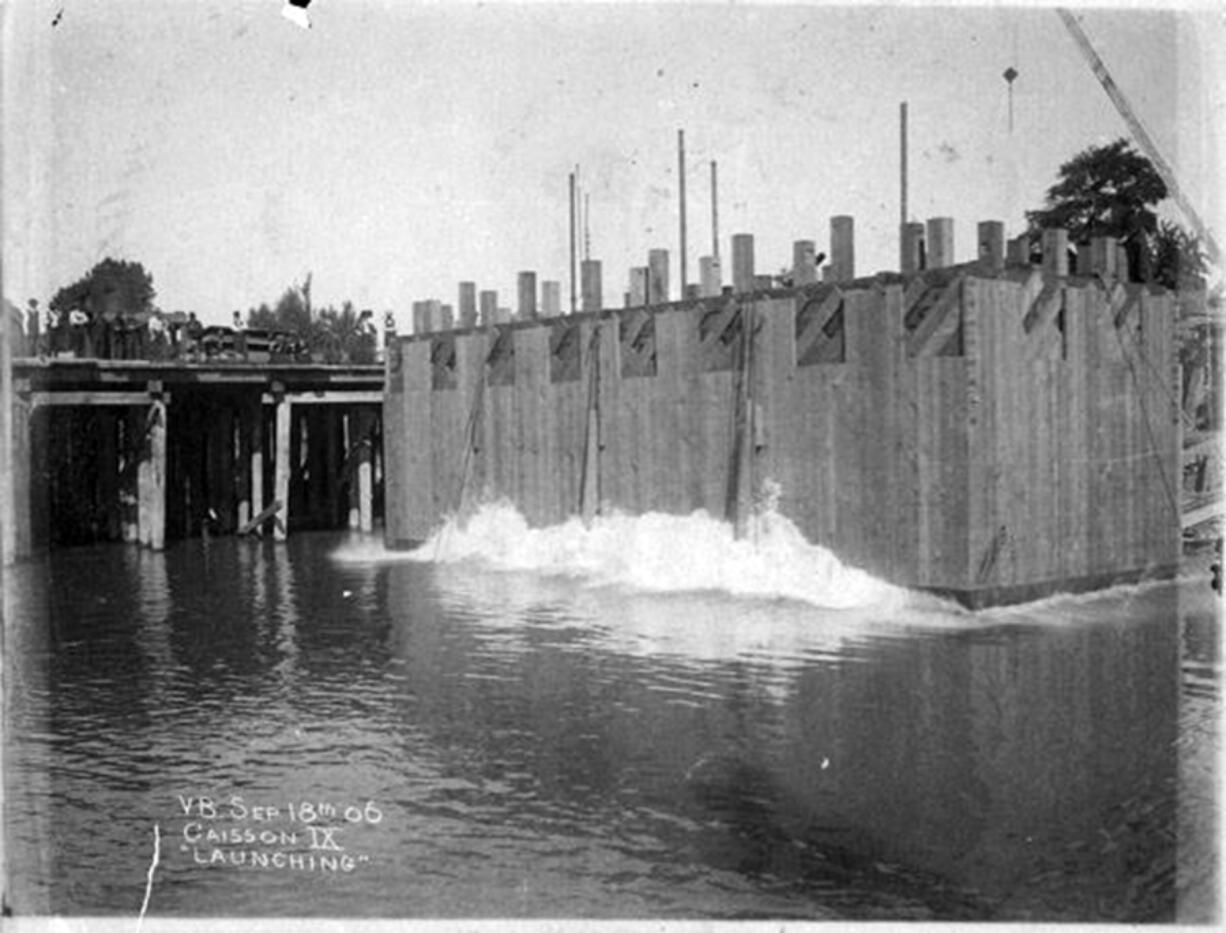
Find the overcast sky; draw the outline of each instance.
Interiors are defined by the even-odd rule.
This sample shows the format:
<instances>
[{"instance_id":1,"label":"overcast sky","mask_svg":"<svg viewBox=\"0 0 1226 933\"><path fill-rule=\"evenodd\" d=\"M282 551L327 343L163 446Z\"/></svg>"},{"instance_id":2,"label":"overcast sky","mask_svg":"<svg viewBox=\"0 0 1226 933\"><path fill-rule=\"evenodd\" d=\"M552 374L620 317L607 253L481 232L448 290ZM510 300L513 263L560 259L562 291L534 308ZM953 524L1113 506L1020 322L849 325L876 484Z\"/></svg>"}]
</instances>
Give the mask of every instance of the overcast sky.
<instances>
[{"instance_id":1,"label":"overcast sky","mask_svg":"<svg viewBox=\"0 0 1226 933\"><path fill-rule=\"evenodd\" d=\"M576 166L590 202L591 255L603 261L606 303L619 304L631 265L645 264L649 248L669 248L677 270L677 130L686 137L690 280L711 246L710 161L718 161L721 251L735 232L755 234L758 271L775 272L790 263L792 240L810 238L827 251L831 214L856 217L858 273L897 268L899 103L909 101L911 219L953 216L958 260L974 258L976 221L1000 218L1015 235L1068 156L1128 132L1052 9L726 4L420 4L395 0L314 0L310 32L281 18L281 0L9 0L4 41L4 295L45 300L108 255L140 261L153 274L158 306L228 323L231 311L270 301L311 270L317 301L395 311L404 329L412 301L435 297L454 304L459 280L498 290L510 307L518 270L561 281L568 301L568 173ZM1186 189L1223 241L1221 159L1223 18L1203 6L1083 10L1083 25ZM1010 133L1005 68L1016 68Z\"/></svg>"}]
</instances>

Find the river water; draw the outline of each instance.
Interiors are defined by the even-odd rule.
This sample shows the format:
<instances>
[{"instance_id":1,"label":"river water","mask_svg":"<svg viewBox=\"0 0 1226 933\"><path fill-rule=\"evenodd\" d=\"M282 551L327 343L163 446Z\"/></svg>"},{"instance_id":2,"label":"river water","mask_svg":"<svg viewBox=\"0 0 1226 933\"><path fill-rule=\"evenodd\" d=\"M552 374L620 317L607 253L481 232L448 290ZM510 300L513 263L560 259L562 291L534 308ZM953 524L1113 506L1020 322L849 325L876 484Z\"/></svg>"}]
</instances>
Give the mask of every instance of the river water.
<instances>
[{"instance_id":1,"label":"river water","mask_svg":"<svg viewBox=\"0 0 1226 933\"><path fill-rule=\"evenodd\" d=\"M233 538L180 542L161 554L115 545L61 550L5 575L7 906L15 915L137 916L146 900L149 917L287 917L1175 921L1211 918L1217 873L1215 770L1219 669L1215 599L1203 576L976 614L889 587L844 567L777 517L744 543L704 516L624 518L529 532L508 508L487 508L463 531L451 528L413 555L385 553L375 538L303 533L282 544Z\"/></svg>"}]
</instances>

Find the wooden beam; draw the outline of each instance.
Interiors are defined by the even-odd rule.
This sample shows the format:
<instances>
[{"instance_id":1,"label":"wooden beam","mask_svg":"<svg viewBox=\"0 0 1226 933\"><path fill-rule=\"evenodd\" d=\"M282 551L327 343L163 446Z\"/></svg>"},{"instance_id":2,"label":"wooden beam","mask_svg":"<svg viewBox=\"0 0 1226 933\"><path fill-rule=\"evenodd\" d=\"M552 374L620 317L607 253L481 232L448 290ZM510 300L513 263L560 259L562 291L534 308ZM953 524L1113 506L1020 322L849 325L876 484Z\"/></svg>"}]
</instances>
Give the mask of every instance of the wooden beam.
<instances>
[{"instance_id":1,"label":"wooden beam","mask_svg":"<svg viewBox=\"0 0 1226 933\"><path fill-rule=\"evenodd\" d=\"M237 535L245 535L253 532L260 533L263 524L274 516L282 507L282 501L275 501L265 508L257 515L248 522L241 526L237 531Z\"/></svg>"},{"instance_id":2,"label":"wooden beam","mask_svg":"<svg viewBox=\"0 0 1226 933\"><path fill-rule=\"evenodd\" d=\"M33 406L56 405L84 406L89 405L112 406L143 406L149 404L152 398L148 391L127 392L103 390L105 391L41 391L29 393L28 402Z\"/></svg>"},{"instance_id":3,"label":"wooden beam","mask_svg":"<svg viewBox=\"0 0 1226 933\"><path fill-rule=\"evenodd\" d=\"M362 404L381 405L383 401L383 390L365 390L359 391L332 390L315 392L287 392L284 396L294 404L338 404L357 405ZM277 404L278 396L274 393L263 393L261 400L264 404Z\"/></svg>"},{"instance_id":4,"label":"wooden beam","mask_svg":"<svg viewBox=\"0 0 1226 933\"><path fill-rule=\"evenodd\" d=\"M938 355L947 340L956 329L960 320L963 276L958 276L945 290L937 301L927 311L923 319L907 337L907 356L912 357Z\"/></svg>"},{"instance_id":5,"label":"wooden beam","mask_svg":"<svg viewBox=\"0 0 1226 933\"><path fill-rule=\"evenodd\" d=\"M1202 506L1184 511L1181 517L1182 528L1186 529L1223 516L1223 506L1221 501L1216 501Z\"/></svg>"}]
</instances>

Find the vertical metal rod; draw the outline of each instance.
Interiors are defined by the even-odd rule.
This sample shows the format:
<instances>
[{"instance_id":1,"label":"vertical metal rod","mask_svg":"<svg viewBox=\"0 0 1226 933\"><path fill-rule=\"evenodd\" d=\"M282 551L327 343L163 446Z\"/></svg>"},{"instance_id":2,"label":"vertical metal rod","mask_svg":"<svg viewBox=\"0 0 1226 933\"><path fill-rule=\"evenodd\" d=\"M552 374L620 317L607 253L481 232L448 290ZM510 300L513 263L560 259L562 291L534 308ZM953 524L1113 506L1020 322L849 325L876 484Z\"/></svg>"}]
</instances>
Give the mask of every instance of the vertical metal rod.
<instances>
[{"instance_id":1,"label":"vertical metal rod","mask_svg":"<svg viewBox=\"0 0 1226 933\"><path fill-rule=\"evenodd\" d=\"M576 287L576 182L575 174L573 171L569 177L569 207L570 229L569 249L570 271L570 296L571 314L575 313L577 308Z\"/></svg>"},{"instance_id":2,"label":"vertical metal rod","mask_svg":"<svg viewBox=\"0 0 1226 933\"><path fill-rule=\"evenodd\" d=\"M715 160L711 160L711 197L712 225L713 257L719 258L718 211L717 184L717 165Z\"/></svg>"},{"instance_id":3,"label":"vertical metal rod","mask_svg":"<svg viewBox=\"0 0 1226 933\"><path fill-rule=\"evenodd\" d=\"M905 101L900 104L900 189L901 193L900 204L900 224L906 224L908 220L908 124L908 105Z\"/></svg>"},{"instance_id":4,"label":"vertical metal rod","mask_svg":"<svg viewBox=\"0 0 1226 933\"><path fill-rule=\"evenodd\" d=\"M686 195L686 185L684 134L684 130L678 129L678 153L680 228L680 296L684 300L687 282L687 264Z\"/></svg>"},{"instance_id":5,"label":"vertical metal rod","mask_svg":"<svg viewBox=\"0 0 1226 933\"><path fill-rule=\"evenodd\" d=\"M583 257L585 261L590 259L590 195L584 192L583 222L584 240Z\"/></svg>"}]
</instances>

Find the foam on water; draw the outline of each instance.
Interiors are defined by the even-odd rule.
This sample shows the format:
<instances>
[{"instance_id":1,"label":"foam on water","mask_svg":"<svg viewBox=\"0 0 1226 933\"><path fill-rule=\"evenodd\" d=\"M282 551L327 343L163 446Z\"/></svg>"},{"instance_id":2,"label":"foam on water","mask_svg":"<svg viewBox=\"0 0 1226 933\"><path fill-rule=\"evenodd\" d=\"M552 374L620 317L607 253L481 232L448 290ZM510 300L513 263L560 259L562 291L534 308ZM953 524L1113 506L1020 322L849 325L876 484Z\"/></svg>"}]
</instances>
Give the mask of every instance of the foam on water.
<instances>
[{"instance_id":1,"label":"foam on water","mask_svg":"<svg viewBox=\"0 0 1226 933\"><path fill-rule=\"evenodd\" d=\"M717 591L737 596L796 600L826 608L892 607L905 603L908 592L841 562L831 551L808 542L792 522L769 507L753 517L747 538L737 540L730 525L700 510L685 516L652 513L636 516L613 514L597 517L588 528L577 518L546 528L532 529L513 505L505 502L485 505L463 523L449 518L420 548L404 553L382 552L387 558L444 564L473 563L497 570L530 572L574 578L596 586L622 586L651 593ZM342 560L368 561L381 559L373 546L344 547L335 556Z\"/></svg>"}]
</instances>

